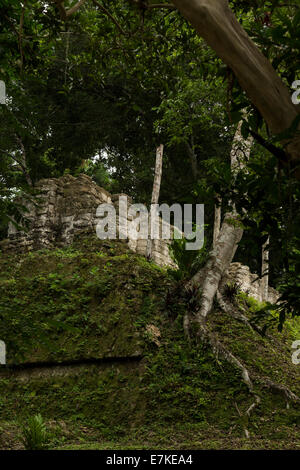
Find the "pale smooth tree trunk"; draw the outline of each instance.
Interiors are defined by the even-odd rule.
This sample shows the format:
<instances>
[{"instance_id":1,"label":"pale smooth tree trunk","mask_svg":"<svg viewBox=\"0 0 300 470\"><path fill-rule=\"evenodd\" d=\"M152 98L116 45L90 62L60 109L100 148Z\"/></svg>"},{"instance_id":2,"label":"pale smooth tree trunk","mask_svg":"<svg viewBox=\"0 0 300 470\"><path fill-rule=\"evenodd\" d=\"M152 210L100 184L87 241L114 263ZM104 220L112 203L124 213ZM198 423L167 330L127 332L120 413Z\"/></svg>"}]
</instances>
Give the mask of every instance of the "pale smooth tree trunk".
<instances>
[{"instance_id":1,"label":"pale smooth tree trunk","mask_svg":"<svg viewBox=\"0 0 300 470\"><path fill-rule=\"evenodd\" d=\"M241 133L242 121L240 121L237 127L232 146L230 155L231 163L231 171L234 177L236 176L239 171L245 167L249 159L252 145L254 139L250 136L246 139L244 139Z\"/></svg>"},{"instance_id":2,"label":"pale smooth tree trunk","mask_svg":"<svg viewBox=\"0 0 300 470\"><path fill-rule=\"evenodd\" d=\"M213 247L215 247L220 232L221 224L221 200L218 196L218 204L215 204L214 213L214 218L213 237Z\"/></svg>"},{"instance_id":3,"label":"pale smooth tree trunk","mask_svg":"<svg viewBox=\"0 0 300 470\"><path fill-rule=\"evenodd\" d=\"M162 173L162 169L163 155L164 148L163 143L159 145L156 150L156 159L154 179L153 186L151 202L151 208L153 204L158 204L160 191ZM149 228L148 233L147 248L146 255L148 259L152 259L152 248L151 227L152 223L151 218L151 210L150 208L149 219Z\"/></svg>"},{"instance_id":4,"label":"pale smooth tree trunk","mask_svg":"<svg viewBox=\"0 0 300 470\"><path fill-rule=\"evenodd\" d=\"M262 249L262 260L261 273L262 277L261 284L261 301L268 301L268 297L269 277L269 247L270 237L268 237L267 241L263 244Z\"/></svg>"},{"instance_id":5,"label":"pale smooth tree trunk","mask_svg":"<svg viewBox=\"0 0 300 470\"><path fill-rule=\"evenodd\" d=\"M226 64L232 69L241 87L247 94L252 103L260 112L272 133L277 134L286 131L297 117L300 111L298 105L293 104L290 92L278 75L269 61L250 38L237 19L230 8L228 0L172 0L172 3L194 27L198 33ZM300 180L300 170L296 168L300 161L300 137L297 133L290 142L282 141L286 146L288 160L296 167L295 174ZM86 0L80 0L67 10L64 5L64 0L54 0L59 10L61 17L65 20L73 14L84 4ZM147 3L140 0L133 1L147 9ZM97 0L92 1L101 6ZM114 22L114 18L106 11Z\"/></svg>"},{"instance_id":6,"label":"pale smooth tree trunk","mask_svg":"<svg viewBox=\"0 0 300 470\"><path fill-rule=\"evenodd\" d=\"M238 245L242 237L243 230L237 216L233 214L227 213L224 218L216 245L211 252L205 267L200 270L191 280L191 286L197 286L202 289L201 296L201 304L200 308L196 314L196 320L202 323L206 318L212 307L213 301L223 274L229 266L233 258Z\"/></svg>"},{"instance_id":7,"label":"pale smooth tree trunk","mask_svg":"<svg viewBox=\"0 0 300 470\"><path fill-rule=\"evenodd\" d=\"M194 139L192 135L191 138L191 142L187 142L186 145L188 155L191 165L192 172L194 180L197 180L198 172L198 167L197 158L194 147Z\"/></svg>"},{"instance_id":8,"label":"pale smooth tree trunk","mask_svg":"<svg viewBox=\"0 0 300 470\"><path fill-rule=\"evenodd\" d=\"M234 178L237 174L244 166L249 158L253 139L254 138L250 137L247 140L243 139L241 132L242 121L240 121L237 128L234 138L231 150L230 156L231 166L231 171ZM215 248L221 227L221 202L220 197L218 203L215 206L215 218L214 223L213 244ZM235 208L233 205L233 215L235 215Z\"/></svg>"},{"instance_id":9,"label":"pale smooth tree trunk","mask_svg":"<svg viewBox=\"0 0 300 470\"><path fill-rule=\"evenodd\" d=\"M206 320L207 315L211 310L214 298L217 292L221 278L229 266L234 256L239 243L243 234L243 231L239 217L234 208L232 212L226 213L216 243L211 252L206 264L191 280L188 287L199 287L201 290L201 304L199 309L196 313L196 322L203 324ZM249 158L253 139L251 138L244 140L241 134L241 127L242 123L240 122L237 128L233 142L231 152L231 165L233 173L237 172L239 167L241 169Z\"/></svg>"},{"instance_id":10,"label":"pale smooth tree trunk","mask_svg":"<svg viewBox=\"0 0 300 470\"><path fill-rule=\"evenodd\" d=\"M14 156L12 157L19 165L25 177L27 184L32 187L33 183L27 167L26 151L22 140L16 133L15 135L16 141L19 143L20 147L20 159L18 159Z\"/></svg>"},{"instance_id":11,"label":"pale smooth tree trunk","mask_svg":"<svg viewBox=\"0 0 300 470\"><path fill-rule=\"evenodd\" d=\"M64 79L64 83L66 86L69 71L69 67L70 59L69 61L70 43L70 36L71 32L67 30L68 31L64 31L61 33L66 35L66 39L65 44L66 44L65 55L65 62Z\"/></svg>"},{"instance_id":12,"label":"pale smooth tree trunk","mask_svg":"<svg viewBox=\"0 0 300 470\"><path fill-rule=\"evenodd\" d=\"M268 60L249 37L231 10L227 0L173 0L174 4L178 9L194 27L200 35L217 54L233 71L240 85L244 89L252 103L260 112L266 121L272 133L277 134L282 132L289 128L299 113L299 106L294 105L291 99L291 93L279 77ZM300 138L298 134L287 147L289 159L296 163L300 161Z\"/></svg>"}]
</instances>

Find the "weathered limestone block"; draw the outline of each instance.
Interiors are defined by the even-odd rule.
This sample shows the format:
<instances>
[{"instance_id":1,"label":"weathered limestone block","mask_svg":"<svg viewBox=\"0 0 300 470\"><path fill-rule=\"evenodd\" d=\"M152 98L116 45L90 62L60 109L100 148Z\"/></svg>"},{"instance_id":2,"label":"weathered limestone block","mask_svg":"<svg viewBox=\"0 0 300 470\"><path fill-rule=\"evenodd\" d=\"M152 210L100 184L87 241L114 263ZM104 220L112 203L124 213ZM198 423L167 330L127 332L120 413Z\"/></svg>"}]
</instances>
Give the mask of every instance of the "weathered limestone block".
<instances>
[{"instance_id":1,"label":"weathered limestone block","mask_svg":"<svg viewBox=\"0 0 300 470\"><path fill-rule=\"evenodd\" d=\"M57 245L67 245L72 243L75 234L84 230L89 230L96 234L96 227L100 219L96 215L97 207L102 203L113 204L116 210L117 234L118 239L120 234L131 250L142 255L146 255L147 239L137 239L128 231L125 235L124 226L129 227L134 218L131 214L120 214L119 201L120 196L127 199L127 208L129 209L133 202L131 198L125 194L116 194L112 195L104 189L96 185L89 176L82 174L76 178L68 174L60 178L42 179L36 185L37 195L34 203L26 201L21 202L28 209L24 216L28 225L28 230L20 231L11 223L9 227L7 240L0 243L3 250L26 251L51 247ZM160 265L175 266L169 254L167 239L160 241L154 241L155 252L154 261Z\"/></svg>"},{"instance_id":2,"label":"weathered limestone block","mask_svg":"<svg viewBox=\"0 0 300 470\"><path fill-rule=\"evenodd\" d=\"M117 238L122 234L124 241L133 252L146 256L147 248L147 239L136 239L129 230L125 238L124 228L125 224L129 228L130 224L137 216L119 213L119 196L127 199L127 208L129 209L133 202L131 198L125 194L116 194L112 195L102 188L96 185L89 176L82 174L76 178L70 175L59 178L45 179L39 181L36 186L37 194L35 202L21 201L28 211L24 215L28 223L28 231L18 229L11 223L8 232L8 239L0 242L0 248L5 251L27 251L44 248L49 248L56 245L63 246L72 243L75 234L84 230L89 230L96 234L96 226L100 220L96 214L97 208L101 203L113 204L116 212ZM223 283L234 282L238 284L241 290L248 293L256 299L261 301L261 282L256 275L251 273L248 267L237 263L232 263L222 281ZM172 239L163 239L152 239L152 258L155 263L161 266L168 266L176 268L176 263L170 258L169 245ZM174 228L166 222L159 218L159 237L170 231L170 238L174 235ZM269 287L269 300L274 303L278 297L278 293L273 289Z\"/></svg>"},{"instance_id":3,"label":"weathered limestone block","mask_svg":"<svg viewBox=\"0 0 300 470\"><path fill-rule=\"evenodd\" d=\"M236 283L242 291L259 301L262 301L262 285L261 278L258 277L258 275L251 273L249 267L237 262L233 262L228 269L222 280L222 284L231 283ZM268 293L268 302L274 303L279 299L279 293L273 288L269 286Z\"/></svg>"}]
</instances>

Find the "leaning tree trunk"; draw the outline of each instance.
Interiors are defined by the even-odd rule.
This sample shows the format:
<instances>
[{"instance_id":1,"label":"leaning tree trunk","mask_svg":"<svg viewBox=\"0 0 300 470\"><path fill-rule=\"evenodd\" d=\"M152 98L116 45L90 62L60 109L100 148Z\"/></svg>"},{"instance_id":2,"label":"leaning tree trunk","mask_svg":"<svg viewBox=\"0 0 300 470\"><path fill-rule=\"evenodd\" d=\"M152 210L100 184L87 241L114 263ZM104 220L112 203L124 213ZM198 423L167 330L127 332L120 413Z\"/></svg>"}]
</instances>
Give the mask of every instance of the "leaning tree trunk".
<instances>
[{"instance_id":1,"label":"leaning tree trunk","mask_svg":"<svg viewBox=\"0 0 300 470\"><path fill-rule=\"evenodd\" d=\"M153 204L158 204L161 183L162 171L162 166L163 152L164 148L163 143L159 145L156 150L156 157L155 172L153 186L151 202L151 209ZM150 208L149 226L149 230L147 244L147 249L146 254L148 259L152 259L152 248L151 227L152 223L151 218L151 210Z\"/></svg>"},{"instance_id":2,"label":"leaning tree trunk","mask_svg":"<svg viewBox=\"0 0 300 470\"><path fill-rule=\"evenodd\" d=\"M292 103L290 92L276 73L271 64L249 37L231 10L227 0L172 0L178 9L190 22L195 28L199 34L217 54L233 71L240 85L246 92L251 101L265 119L272 133L278 134L288 129L299 113L299 108ZM287 147L288 157L295 165L300 162L300 138L297 134Z\"/></svg>"},{"instance_id":3,"label":"leaning tree trunk","mask_svg":"<svg viewBox=\"0 0 300 470\"><path fill-rule=\"evenodd\" d=\"M192 319L188 312L184 317L184 331L189 340L191 328L192 320L197 326L197 336L209 345L217 358L223 356L225 360L240 371L242 379L253 398L253 402L247 409L245 413L245 421L249 419L250 414L259 404L261 400L254 387L253 380L257 379L241 360L230 351L207 325L207 317L212 308L213 302L216 295L221 310L231 317L243 323L253 331L253 327L246 316L233 304L226 301L219 288L221 279L231 262L243 233L242 227L234 206L232 212L226 213L216 242L205 266L190 281L187 288L196 289L200 295L199 309L194 314ZM241 133L241 121L235 135L231 152L231 165L233 176L244 164L244 158L248 159L251 151L252 139L243 140ZM299 397L292 392L288 387L274 382L268 378L259 377L259 381L266 387L282 394L286 398L288 407L289 401L300 402ZM245 436L249 438L249 432L245 423L244 430Z\"/></svg>"},{"instance_id":4,"label":"leaning tree trunk","mask_svg":"<svg viewBox=\"0 0 300 470\"><path fill-rule=\"evenodd\" d=\"M213 300L217 292L221 278L229 266L233 258L243 233L241 223L234 207L232 212L226 213L216 242L205 266L198 272L195 275L188 284L187 288L200 288L201 294L200 307L195 315L195 321L200 327L204 324L213 304ZM241 127L242 123L240 122L236 131L231 150L231 165L233 176L238 170L244 166L244 162L249 158L253 138L243 139L241 133Z\"/></svg>"},{"instance_id":5,"label":"leaning tree trunk","mask_svg":"<svg viewBox=\"0 0 300 470\"><path fill-rule=\"evenodd\" d=\"M240 85L247 94L253 104L260 112L274 135L287 131L300 112L299 106L293 104L289 90L277 74L271 64L246 33L230 8L228 0L173 0L173 3L195 28L198 33L217 54L233 71ZM282 141L286 146L286 156L295 168L295 174L300 180L300 171L298 166L300 161L300 137L298 132L290 142ZM67 10L64 6L64 0L53 0L57 5L62 19L65 20L75 13L86 0L80 0L72 7ZM147 2L140 0L133 0L144 9L148 7ZM109 11L105 10L107 15L115 22ZM102 7L99 3L93 0L96 5ZM156 4L160 7L165 4Z\"/></svg>"},{"instance_id":6,"label":"leaning tree trunk","mask_svg":"<svg viewBox=\"0 0 300 470\"><path fill-rule=\"evenodd\" d=\"M208 260L205 266L198 272L195 275L189 283L189 287L201 288L200 308L195 315L195 321L200 326L204 324L207 316L211 310L213 304L213 300L217 292L222 276L229 266L232 260L243 233L243 230L236 214L231 213L227 213L224 218L216 245L211 252Z\"/></svg>"}]
</instances>

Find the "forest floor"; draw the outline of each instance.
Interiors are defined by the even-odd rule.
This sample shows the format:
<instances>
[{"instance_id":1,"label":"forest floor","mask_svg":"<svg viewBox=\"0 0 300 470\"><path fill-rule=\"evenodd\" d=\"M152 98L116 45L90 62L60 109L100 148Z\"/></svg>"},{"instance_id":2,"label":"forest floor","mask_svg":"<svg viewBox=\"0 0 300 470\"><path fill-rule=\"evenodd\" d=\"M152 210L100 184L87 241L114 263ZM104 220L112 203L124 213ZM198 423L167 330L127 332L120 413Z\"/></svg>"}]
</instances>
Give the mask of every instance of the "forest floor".
<instances>
[{"instance_id":1,"label":"forest floor","mask_svg":"<svg viewBox=\"0 0 300 470\"><path fill-rule=\"evenodd\" d=\"M294 450L300 450L300 434L299 429L291 430L290 426L281 426L272 430L272 435L268 438L260 436L259 432L250 438L240 437L224 430L215 428L207 423L199 425L181 425L177 427L172 426L164 427L141 427L128 435L108 435L94 428L72 422L57 421L47 421L46 425L50 435L47 448L55 450L157 450L161 449L174 450ZM19 423L12 423L2 422L0 426L1 434L1 450L24 450Z\"/></svg>"},{"instance_id":2,"label":"forest floor","mask_svg":"<svg viewBox=\"0 0 300 470\"><path fill-rule=\"evenodd\" d=\"M254 400L240 376L240 372L221 358L216 358L207 346L186 341L183 335L182 320L190 299L181 296L182 290L170 271L158 267L139 256L132 254L123 242L101 241L83 234L71 247L40 251L24 254L0 254L0 338L6 342L8 365L0 369L0 449L23 449L22 429L30 417L40 413L44 420L48 435L47 447L53 449L300 449L300 406L296 403L287 403L284 396L267 388L260 379L266 377L289 388L300 397L300 366L292 363L291 341L300 338L300 324L296 320L286 323L283 333L278 333L276 322L269 328L267 336L263 336L220 310L216 304L209 321L209 328L248 368L253 376L255 392L262 400L248 418L245 413ZM229 300L252 321L259 315L261 305L244 294L237 293ZM245 439L245 427L251 436Z\"/></svg>"}]
</instances>

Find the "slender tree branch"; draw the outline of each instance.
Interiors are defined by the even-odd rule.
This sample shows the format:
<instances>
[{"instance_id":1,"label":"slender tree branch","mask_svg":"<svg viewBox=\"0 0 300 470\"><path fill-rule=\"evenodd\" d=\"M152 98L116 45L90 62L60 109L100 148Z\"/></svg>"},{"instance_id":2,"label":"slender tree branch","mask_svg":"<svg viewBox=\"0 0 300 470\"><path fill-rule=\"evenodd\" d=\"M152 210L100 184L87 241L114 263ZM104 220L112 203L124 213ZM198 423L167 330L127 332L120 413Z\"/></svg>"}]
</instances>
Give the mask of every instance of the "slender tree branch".
<instances>
[{"instance_id":1,"label":"slender tree branch","mask_svg":"<svg viewBox=\"0 0 300 470\"><path fill-rule=\"evenodd\" d=\"M261 135L254 131L250 129L248 129L251 136L261 145L280 160L284 165L286 161L286 155L284 151L271 143L266 141Z\"/></svg>"},{"instance_id":2,"label":"slender tree branch","mask_svg":"<svg viewBox=\"0 0 300 470\"><path fill-rule=\"evenodd\" d=\"M191 163L192 172L194 180L196 180L198 175L198 168L197 161L197 157L194 150L194 140L192 135L191 140L191 144L190 142L186 142L185 144L187 151L187 153Z\"/></svg>"},{"instance_id":3,"label":"slender tree branch","mask_svg":"<svg viewBox=\"0 0 300 470\"><path fill-rule=\"evenodd\" d=\"M73 14L84 4L86 0L79 0L75 5L68 10L67 9L66 14L67 18Z\"/></svg>"},{"instance_id":4,"label":"slender tree branch","mask_svg":"<svg viewBox=\"0 0 300 470\"><path fill-rule=\"evenodd\" d=\"M55 3L58 9L62 20L65 21L72 15L84 4L86 0L80 0L72 7L67 10L65 9L64 4L64 0L54 0Z\"/></svg>"},{"instance_id":5,"label":"slender tree branch","mask_svg":"<svg viewBox=\"0 0 300 470\"><path fill-rule=\"evenodd\" d=\"M9 25L9 26L14 33L19 37L19 33L12 22L10 18L6 15L4 15L4 17L7 21Z\"/></svg>"},{"instance_id":6,"label":"slender tree branch","mask_svg":"<svg viewBox=\"0 0 300 470\"><path fill-rule=\"evenodd\" d=\"M55 3L59 11L61 18L61 19L65 21L67 17L66 11L63 4L64 4L64 0L54 0Z\"/></svg>"},{"instance_id":7,"label":"slender tree branch","mask_svg":"<svg viewBox=\"0 0 300 470\"><path fill-rule=\"evenodd\" d=\"M168 3L159 3L157 4L153 4L147 5L147 9L153 9L160 8L160 9L164 8L174 10L178 9L175 6L175 5Z\"/></svg>"},{"instance_id":8,"label":"slender tree branch","mask_svg":"<svg viewBox=\"0 0 300 470\"><path fill-rule=\"evenodd\" d=\"M13 159L20 165L25 177L26 181L29 186L33 186L33 184L29 173L27 167L26 157L26 153L24 145L21 138L16 134L15 135L16 141L17 141L21 148L21 157L22 161L21 162L16 159L16 157L12 156Z\"/></svg>"},{"instance_id":9,"label":"slender tree branch","mask_svg":"<svg viewBox=\"0 0 300 470\"><path fill-rule=\"evenodd\" d=\"M171 3L162 3L148 4L146 0L128 0L143 10L157 9L162 8L168 9L175 10L177 9L175 5Z\"/></svg>"},{"instance_id":10,"label":"slender tree branch","mask_svg":"<svg viewBox=\"0 0 300 470\"><path fill-rule=\"evenodd\" d=\"M24 0L24 2L22 8L20 19L19 28L18 40L19 44L20 60L21 60L20 69L22 73L24 60L23 47L23 35L24 19L26 4L26 0Z\"/></svg>"},{"instance_id":11,"label":"slender tree branch","mask_svg":"<svg viewBox=\"0 0 300 470\"><path fill-rule=\"evenodd\" d=\"M96 0L92 0L93 3L105 14L110 18L118 29L121 34L126 35L126 33L124 30L118 22L110 12Z\"/></svg>"}]
</instances>

